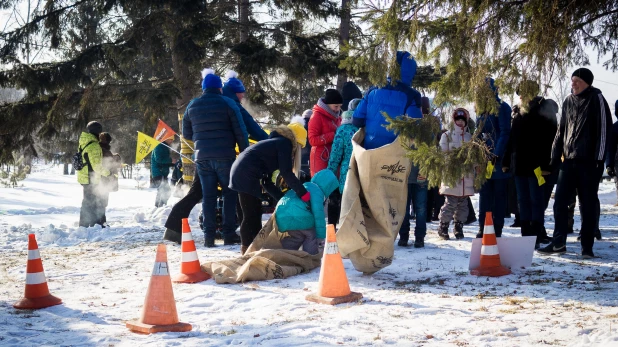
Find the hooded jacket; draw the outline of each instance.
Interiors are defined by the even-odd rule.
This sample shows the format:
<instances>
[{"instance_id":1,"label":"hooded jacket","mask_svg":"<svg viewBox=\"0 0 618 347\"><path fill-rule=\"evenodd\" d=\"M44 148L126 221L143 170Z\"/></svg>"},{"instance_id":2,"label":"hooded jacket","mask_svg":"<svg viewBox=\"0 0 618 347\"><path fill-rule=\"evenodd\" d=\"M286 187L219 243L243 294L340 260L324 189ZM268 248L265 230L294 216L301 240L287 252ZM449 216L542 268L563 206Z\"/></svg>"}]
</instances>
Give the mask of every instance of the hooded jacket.
<instances>
[{"instance_id":1,"label":"hooded jacket","mask_svg":"<svg viewBox=\"0 0 618 347\"><path fill-rule=\"evenodd\" d=\"M611 111L600 90L591 86L577 95L570 94L563 102L560 124L553 143L551 159L552 166L556 167L560 164L562 155L566 159L579 159L592 162L604 160L611 129Z\"/></svg>"},{"instance_id":2,"label":"hooded jacket","mask_svg":"<svg viewBox=\"0 0 618 347\"><path fill-rule=\"evenodd\" d=\"M539 167L544 171L551 171L550 163L552 146L557 130L557 120L558 106L555 101L541 97L535 97L528 105L528 111L522 113L519 107L515 107L513 111L513 116L512 127L503 162L503 167L509 167L516 176L535 177L534 170Z\"/></svg>"},{"instance_id":3,"label":"hooded jacket","mask_svg":"<svg viewBox=\"0 0 618 347\"><path fill-rule=\"evenodd\" d=\"M311 198L309 204L309 206L298 197L294 192L288 191L277 204L274 215L280 232L284 232L294 230L302 230L315 228L317 239L324 239L326 236L326 226L324 210L324 203L326 199L338 186L338 182L334 173L329 170L322 170L312 177L311 181L302 184L310 193Z\"/></svg>"},{"instance_id":4,"label":"hooded jacket","mask_svg":"<svg viewBox=\"0 0 618 347\"><path fill-rule=\"evenodd\" d=\"M466 126L460 127L455 124L454 113L452 117L453 129L443 133L440 140L440 146L442 151L445 152L461 147L463 143L471 141L472 137L468 129L468 124L470 120L470 116L467 110L464 110L466 118ZM472 173L470 175L463 177L459 183L454 187L450 187L446 183L442 182L440 189L440 194L459 197L474 196L474 177Z\"/></svg>"},{"instance_id":5,"label":"hooded jacket","mask_svg":"<svg viewBox=\"0 0 618 347\"><path fill-rule=\"evenodd\" d=\"M343 124L337 129L332 148L332 152L328 164L328 169L335 173L339 172L339 189L340 193L343 193L350 161L353 149L352 138L359 128L352 124Z\"/></svg>"},{"instance_id":6,"label":"hooded jacket","mask_svg":"<svg viewBox=\"0 0 618 347\"><path fill-rule=\"evenodd\" d=\"M235 92L227 85L222 88L223 92L223 96L227 97L236 103L238 107L247 131L250 138L256 141L261 141L267 139L268 135L242 105Z\"/></svg>"},{"instance_id":7,"label":"hooded jacket","mask_svg":"<svg viewBox=\"0 0 618 347\"><path fill-rule=\"evenodd\" d=\"M79 148L82 149L82 158L84 166L81 170L77 171L77 175L78 183L83 184L98 184L101 176L109 176L111 172L102 166L102 161L103 157L101 148L98 137L93 134L85 132L82 132L79 139Z\"/></svg>"},{"instance_id":8,"label":"hooded jacket","mask_svg":"<svg viewBox=\"0 0 618 347\"><path fill-rule=\"evenodd\" d=\"M510 172L504 173L502 170L502 163L511 131L511 117L512 109L508 104L500 100L498 96L497 89L494 84L494 79L488 79L491 89L495 92L496 99L500 105L498 114L493 114L483 113L478 116L476 121L476 125L483 128L480 131L487 146L491 149L491 153L496 156L496 161L491 179L504 179L511 176Z\"/></svg>"},{"instance_id":9,"label":"hooded jacket","mask_svg":"<svg viewBox=\"0 0 618 347\"><path fill-rule=\"evenodd\" d=\"M341 117L336 117L323 108L328 106L320 102L313 107L313 113L308 126L308 140L311 145L310 164L310 171L312 176L323 169L327 168L334 139L336 131L341 121Z\"/></svg>"},{"instance_id":10,"label":"hooded jacket","mask_svg":"<svg viewBox=\"0 0 618 347\"><path fill-rule=\"evenodd\" d=\"M422 118L421 108L421 96L419 92L411 88L412 81L416 73L417 63L408 52L397 52L397 61L400 66L401 79L394 84L389 84L384 87L372 90L361 102L355 111L353 119L353 124L359 128L364 127L366 132L364 143L364 148L369 150L377 148L393 142L397 136L393 131L387 130L384 126L388 123L382 113L383 111L393 118L406 115L412 118Z\"/></svg>"},{"instance_id":11,"label":"hooded jacket","mask_svg":"<svg viewBox=\"0 0 618 347\"><path fill-rule=\"evenodd\" d=\"M237 143L240 150L244 151L248 146L248 134L240 110L234 101L222 95L218 89L206 89L201 96L191 101L186 109L183 120L183 137L194 141L195 155L196 160L223 159L233 160L236 156L235 148Z\"/></svg>"},{"instance_id":12,"label":"hooded jacket","mask_svg":"<svg viewBox=\"0 0 618 347\"><path fill-rule=\"evenodd\" d=\"M168 147L162 144L158 144L153 150L151 156L151 177L160 177L167 178L169 174L170 167L173 167L175 165L172 161L170 150Z\"/></svg>"},{"instance_id":13,"label":"hooded jacket","mask_svg":"<svg viewBox=\"0 0 618 347\"><path fill-rule=\"evenodd\" d=\"M300 181L295 175L293 171L293 165L292 154L297 142L291 129L286 126L279 126L270 133L270 138L259 142L249 147L238 156L231 168L229 188L239 192L249 194L261 199L262 197L262 191L261 180L267 192L276 199L280 199L284 195L274 184L271 179L273 172L278 170L288 186L301 198L307 191Z\"/></svg>"}]
</instances>

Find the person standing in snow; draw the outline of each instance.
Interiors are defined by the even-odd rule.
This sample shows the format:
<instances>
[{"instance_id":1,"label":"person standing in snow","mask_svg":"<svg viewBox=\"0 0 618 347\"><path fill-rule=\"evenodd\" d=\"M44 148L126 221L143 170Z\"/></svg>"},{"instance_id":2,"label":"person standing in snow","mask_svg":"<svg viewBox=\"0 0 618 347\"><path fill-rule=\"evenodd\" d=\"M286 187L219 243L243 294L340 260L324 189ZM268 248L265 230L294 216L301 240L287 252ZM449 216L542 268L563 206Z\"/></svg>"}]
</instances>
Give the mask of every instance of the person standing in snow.
<instances>
[{"instance_id":1,"label":"person standing in snow","mask_svg":"<svg viewBox=\"0 0 618 347\"><path fill-rule=\"evenodd\" d=\"M406 114L409 118L422 119L421 106L421 94L410 86L416 73L417 63L408 52L399 51L397 54L397 62L400 67L400 71L401 79L395 83L371 90L363 99L354 113L353 118L353 124L360 128L364 127L365 131L364 148L368 150L374 149L391 143L395 140L397 136L394 131L386 129L387 122L382 112L387 113L390 117L395 118Z\"/></svg>"},{"instance_id":2,"label":"person standing in snow","mask_svg":"<svg viewBox=\"0 0 618 347\"><path fill-rule=\"evenodd\" d=\"M215 247L217 187L221 186L223 199L223 231L224 245L230 245L237 244L240 240L236 232L236 206L237 196L236 192L228 188L230 181L230 171L236 157L236 145L242 153L248 146L248 136L243 118L236 102L222 95L222 82L220 77L216 75L212 69L205 69L202 73L202 86L203 94L199 97L192 100L187 107L183 121L183 133L185 137L193 140L195 144L195 158L202 188L203 199L202 206L204 218L205 247Z\"/></svg>"},{"instance_id":3,"label":"person standing in snow","mask_svg":"<svg viewBox=\"0 0 618 347\"><path fill-rule=\"evenodd\" d=\"M486 88L490 88L495 97L496 101L499 105L498 114L494 114L490 113L485 110L477 110L480 114L477 118L477 126L481 127L480 131L487 146L491 149L492 158L491 160L495 168L491 176L482 186L480 191L479 208L479 231L475 237L482 238L484 229L485 218L486 212L492 212L493 222L496 237L501 237L506 211L507 189L507 181L510 175L501 170L505 152L511 129L511 107L498 97L498 89L494 84L493 78L486 78Z\"/></svg>"},{"instance_id":4,"label":"person standing in snow","mask_svg":"<svg viewBox=\"0 0 618 347\"><path fill-rule=\"evenodd\" d=\"M120 155L116 153L112 153L110 145L112 138L110 134L106 132L102 132L99 136L99 143L102 149L102 166L106 169L110 171L110 175L106 177L101 177L99 193L100 193L102 210L103 214L98 224L107 225L105 210L108 205L110 192L118 191L118 171L121 167L121 159Z\"/></svg>"},{"instance_id":5,"label":"person standing in snow","mask_svg":"<svg viewBox=\"0 0 618 347\"><path fill-rule=\"evenodd\" d=\"M607 173L612 179L613 177L616 187L616 193L618 198L618 178L616 174L618 170L617 166L616 155L618 152L618 121L612 125L610 135L608 139L608 145L606 161L606 167ZM618 118L618 100L616 100L615 105L615 114ZM618 208L618 199L614 206Z\"/></svg>"},{"instance_id":6,"label":"person standing in snow","mask_svg":"<svg viewBox=\"0 0 618 347\"><path fill-rule=\"evenodd\" d=\"M151 175L153 184L157 189L157 193L155 201L155 207L161 207L166 205L171 193L171 190L169 186L168 178L170 167L174 167L175 163L172 159L169 146L173 143L173 138L171 138L166 140L162 143L156 146L151 155Z\"/></svg>"},{"instance_id":7,"label":"person standing in snow","mask_svg":"<svg viewBox=\"0 0 618 347\"><path fill-rule=\"evenodd\" d=\"M110 171L102 166L102 162L103 158L102 149L99 143L99 136L103 129L99 122L94 121L87 123L87 132L82 132L79 139L79 152L84 165L82 169L77 171L77 180L83 187L83 197L80 212L79 227L91 227L99 223L104 214L103 204L99 192L99 185L101 176L106 177L110 175Z\"/></svg>"},{"instance_id":8,"label":"person standing in snow","mask_svg":"<svg viewBox=\"0 0 618 347\"><path fill-rule=\"evenodd\" d=\"M307 208L307 203L298 197L294 191L288 191L279 201L275 209L275 218L280 232L287 232L289 236L281 240L284 249L297 250L302 245L304 251L310 254L318 254L320 248L323 248L326 235L326 224L324 212L324 207L325 199L339 186L337 178L331 170L325 169L315 174L310 181L303 184L310 194L309 208Z\"/></svg>"},{"instance_id":9,"label":"person standing in snow","mask_svg":"<svg viewBox=\"0 0 618 347\"><path fill-rule=\"evenodd\" d=\"M591 71L585 68L579 68L571 76L572 94L567 97L563 104L560 124L553 143L551 159L552 166L561 166L556 189L554 208L555 227L553 240L550 244L537 250L540 254L562 254L566 252L568 209L569 199L576 189L579 198L581 215L581 235L582 257L586 259L593 258L594 233L598 228L599 208L598 189L604 168L604 161L611 130L611 111L600 90L592 86L594 77ZM563 156L565 161L560 162Z\"/></svg>"},{"instance_id":10,"label":"person standing in snow","mask_svg":"<svg viewBox=\"0 0 618 347\"><path fill-rule=\"evenodd\" d=\"M348 110L342 113L341 120L341 124L337 129L333 142L331 155L328 164L328 169L335 173L339 172L339 191L341 195L344 188L348 170L349 163L351 158L353 148L352 143L352 136L360 129L352 124L352 116L361 99L357 98L350 101L349 103Z\"/></svg>"},{"instance_id":11,"label":"person standing in snow","mask_svg":"<svg viewBox=\"0 0 618 347\"><path fill-rule=\"evenodd\" d=\"M536 247L538 248L541 243L547 243L552 240L547 236L544 226L545 196L545 187L539 183L535 170L541 170L543 176L548 177L551 173L550 161L552 144L557 130L557 118L558 106L555 101L538 96L540 89L537 83L530 81L524 81L517 90L521 100L521 106L514 107L513 114L512 128L503 162L503 171L514 171L520 217L521 236L537 236Z\"/></svg>"},{"instance_id":12,"label":"person standing in snow","mask_svg":"<svg viewBox=\"0 0 618 347\"><path fill-rule=\"evenodd\" d=\"M474 195L474 173L471 173L463 178L453 187L450 186L443 182L440 189L440 194L445 196L445 202L440 210L439 217L440 223L438 231L439 237L444 240L449 240L449 229L450 221L454 219L454 235L456 239L460 239L464 238L463 226L468 216L468 198ZM448 152L460 147L465 143L471 141L472 137L468 129L468 124L470 117L469 112L463 108L458 108L452 113L453 129L442 134L440 141L440 147L443 152Z\"/></svg>"},{"instance_id":13,"label":"person standing in snow","mask_svg":"<svg viewBox=\"0 0 618 347\"><path fill-rule=\"evenodd\" d=\"M165 224L166 230L164 239L181 244L181 235L182 219L187 218L195 205L203 198L201 182L197 174L189 191L172 209ZM246 127L249 138L260 141L268 138L268 134L264 131L246 109L242 106L241 101L245 98L246 92L244 85L235 72L230 71L226 74L227 80L223 87L223 95L233 100L238 107ZM242 215L239 213L239 221L242 221Z\"/></svg>"},{"instance_id":14,"label":"person standing in snow","mask_svg":"<svg viewBox=\"0 0 618 347\"><path fill-rule=\"evenodd\" d=\"M283 193L275 185L272 181L273 172L278 170L286 183L302 201L309 202L311 195L299 180L300 172L301 148L305 146L307 139L307 134L301 120L292 122L287 126L279 126L270 133L270 138L252 145L240 154L231 169L229 188L239 193L240 203L244 217L240 226L241 244L241 254L245 253L262 227L262 187L277 201L283 197Z\"/></svg>"},{"instance_id":15,"label":"person standing in snow","mask_svg":"<svg viewBox=\"0 0 618 347\"><path fill-rule=\"evenodd\" d=\"M317 103L313 108L313 114L308 126L308 138L311 145L310 166L311 176L322 170L327 168L336 131L341 122L340 116L343 99L340 93L335 89L327 89L323 97L319 99ZM341 197L339 190L335 190L329 198L328 209L328 224L337 224L339 219Z\"/></svg>"}]
</instances>

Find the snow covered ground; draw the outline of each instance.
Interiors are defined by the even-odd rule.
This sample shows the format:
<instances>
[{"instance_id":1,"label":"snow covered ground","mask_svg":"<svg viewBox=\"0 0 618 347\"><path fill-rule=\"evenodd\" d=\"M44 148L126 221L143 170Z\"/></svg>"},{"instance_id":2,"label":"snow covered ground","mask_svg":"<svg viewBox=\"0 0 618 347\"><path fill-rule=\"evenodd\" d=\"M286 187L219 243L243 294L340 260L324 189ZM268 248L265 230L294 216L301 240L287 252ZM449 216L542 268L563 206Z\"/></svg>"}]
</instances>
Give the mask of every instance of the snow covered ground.
<instances>
[{"instance_id":1,"label":"snow covered ground","mask_svg":"<svg viewBox=\"0 0 618 347\"><path fill-rule=\"evenodd\" d=\"M156 245L161 240L164 222L172 207L154 208L155 189L136 189L136 180L121 180L120 191L111 194L107 216L112 228L77 228L82 191L74 176L62 176L60 167L39 165L19 189L0 188L0 346L165 346L258 345L273 346L374 345L492 346L566 345L573 346L618 346L618 211L613 183L604 182L601 187L602 216L600 222L604 240L595 242L596 259L582 261L576 235L569 236L568 254L558 257L534 257L532 267L525 269L513 269L513 274L499 278L481 278L469 275L468 264L471 241L478 224L465 227L466 238L460 241L437 239L436 224L430 224L424 249L396 248L394 264L370 276L355 271L348 260L344 260L351 288L365 295L361 302L333 307L311 303L303 298L316 289L320 269L287 279L231 285L217 285L211 280L196 284L173 284L180 320L194 325L192 332L140 335L129 332L124 325L125 321L139 318L155 257ZM35 311L13 309L12 304L23 296L28 232L36 234L51 294L63 299L62 305ZM239 246L222 246L210 250L203 247L203 235L198 228L196 207L190 219L201 262L238 256ZM180 248L168 242L168 258L173 276L180 266ZM519 230L505 229L505 236L518 236ZM552 214L547 211L547 227L553 229Z\"/></svg>"}]
</instances>

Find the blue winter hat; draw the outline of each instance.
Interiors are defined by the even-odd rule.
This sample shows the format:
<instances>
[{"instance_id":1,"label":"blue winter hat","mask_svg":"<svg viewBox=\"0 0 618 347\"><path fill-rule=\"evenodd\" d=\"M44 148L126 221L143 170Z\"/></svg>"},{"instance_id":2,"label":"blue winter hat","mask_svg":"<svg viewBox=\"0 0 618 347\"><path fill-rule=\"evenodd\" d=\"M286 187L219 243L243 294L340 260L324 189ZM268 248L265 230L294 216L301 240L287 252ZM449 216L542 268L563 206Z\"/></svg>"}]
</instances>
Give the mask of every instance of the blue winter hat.
<instances>
[{"instance_id":1,"label":"blue winter hat","mask_svg":"<svg viewBox=\"0 0 618 347\"><path fill-rule=\"evenodd\" d=\"M238 73L234 71L230 70L226 73L225 78L228 80L225 82L225 86L235 93L244 93L246 90L241 80L238 79Z\"/></svg>"},{"instance_id":2,"label":"blue winter hat","mask_svg":"<svg viewBox=\"0 0 618 347\"><path fill-rule=\"evenodd\" d=\"M210 88L222 88L222 82L220 77L216 75L214 70L212 69L204 69L202 72L202 89L204 90Z\"/></svg>"}]
</instances>

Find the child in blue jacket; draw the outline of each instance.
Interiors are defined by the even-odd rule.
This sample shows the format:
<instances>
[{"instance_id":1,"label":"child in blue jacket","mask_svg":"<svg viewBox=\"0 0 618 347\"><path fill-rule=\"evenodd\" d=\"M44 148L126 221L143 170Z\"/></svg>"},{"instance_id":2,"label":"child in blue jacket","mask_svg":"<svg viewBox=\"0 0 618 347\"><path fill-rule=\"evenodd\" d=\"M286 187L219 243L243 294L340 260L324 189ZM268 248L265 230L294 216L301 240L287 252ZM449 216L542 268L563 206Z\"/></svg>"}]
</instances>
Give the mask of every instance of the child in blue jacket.
<instances>
[{"instance_id":1,"label":"child in blue jacket","mask_svg":"<svg viewBox=\"0 0 618 347\"><path fill-rule=\"evenodd\" d=\"M339 185L335 174L330 170L324 169L314 175L311 181L303 184L306 189L310 194L310 198L309 205L301 200L293 191L288 191L279 201L275 209L275 218L280 232L286 232L290 235L282 240L282 245L284 249L297 250L302 246L304 251L310 254L319 254L318 240L323 243L326 236L326 224L324 210L324 203L326 199Z\"/></svg>"},{"instance_id":2,"label":"child in blue jacket","mask_svg":"<svg viewBox=\"0 0 618 347\"><path fill-rule=\"evenodd\" d=\"M359 128L352 124L352 120L353 114L361 100L362 99L354 99L349 102L348 110L342 113L341 117L342 119L341 124L337 129L334 139L328 165L328 169L335 173L336 173L340 166L339 181L339 192L342 193L344 188L353 148L352 143L352 138Z\"/></svg>"}]
</instances>

